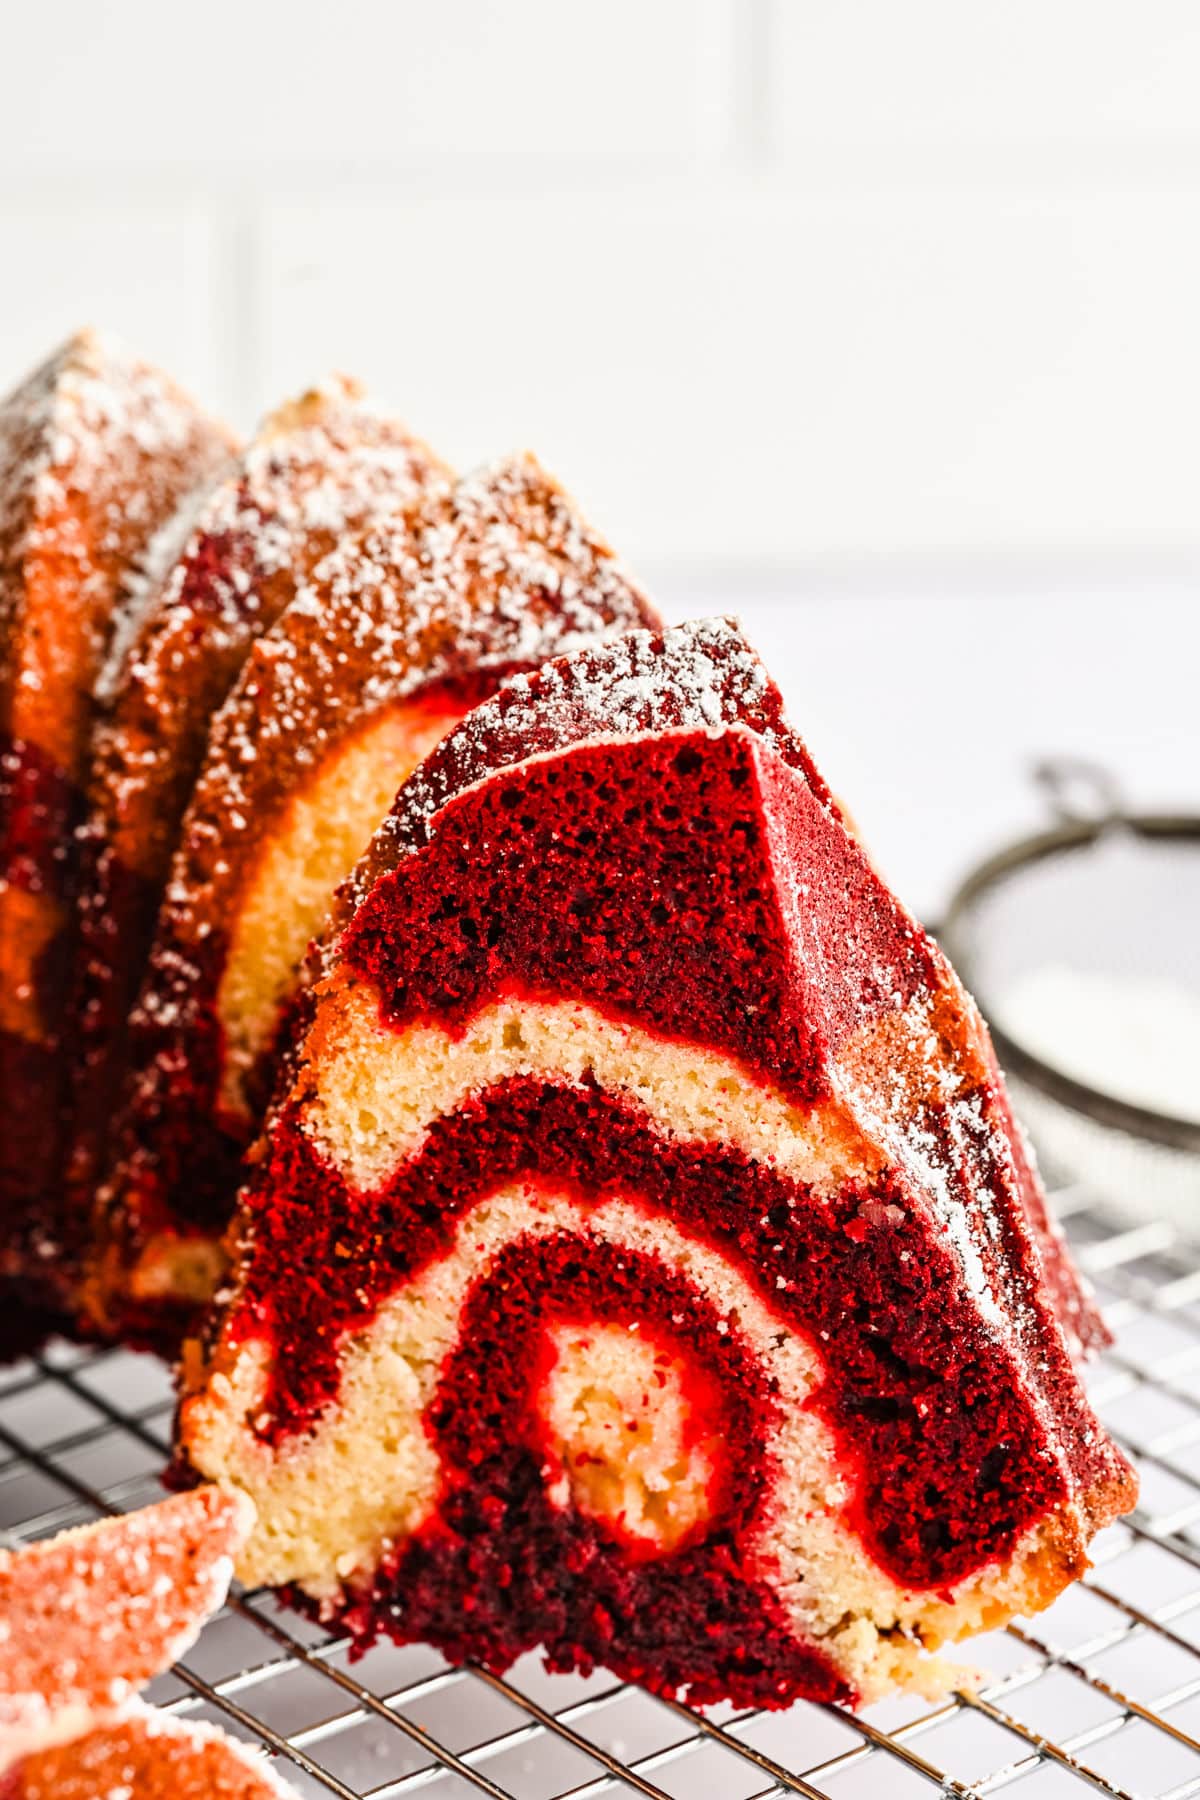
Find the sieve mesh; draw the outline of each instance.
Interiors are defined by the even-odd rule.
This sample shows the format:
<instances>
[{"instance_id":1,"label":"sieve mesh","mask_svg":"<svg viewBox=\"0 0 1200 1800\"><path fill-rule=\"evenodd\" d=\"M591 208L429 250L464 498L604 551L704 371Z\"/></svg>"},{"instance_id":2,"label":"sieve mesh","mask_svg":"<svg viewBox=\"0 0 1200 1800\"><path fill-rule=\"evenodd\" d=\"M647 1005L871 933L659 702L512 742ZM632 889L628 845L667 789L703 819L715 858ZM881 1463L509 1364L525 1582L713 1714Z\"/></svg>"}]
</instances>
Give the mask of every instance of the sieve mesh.
<instances>
[{"instance_id":1,"label":"sieve mesh","mask_svg":"<svg viewBox=\"0 0 1200 1800\"><path fill-rule=\"evenodd\" d=\"M1053 799L1059 822L1053 829L1003 850L968 876L951 902L941 935L952 960L990 1021L1018 1110L1044 1157L1130 1217L1168 1216L1183 1233L1200 1242L1200 884L1200 819L1174 815L1131 815L1121 810L1110 780L1090 765L1059 758L1045 761L1035 772Z\"/></svg>"}]
</instances>

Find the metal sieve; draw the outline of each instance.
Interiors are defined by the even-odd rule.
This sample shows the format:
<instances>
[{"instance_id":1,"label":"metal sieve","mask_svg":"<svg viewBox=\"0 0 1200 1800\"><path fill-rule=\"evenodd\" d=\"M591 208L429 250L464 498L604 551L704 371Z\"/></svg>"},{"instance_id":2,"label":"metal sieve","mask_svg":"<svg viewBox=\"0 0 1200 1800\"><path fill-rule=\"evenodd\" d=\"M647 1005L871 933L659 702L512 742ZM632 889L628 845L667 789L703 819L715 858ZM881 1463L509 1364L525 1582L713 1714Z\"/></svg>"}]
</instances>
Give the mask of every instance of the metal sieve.
<instances>
[{"instance_id":1,"label":"metal sieve","mask_svg":"<svg viewBox=\"0 0 1200 1800\"><path fill-rule=\"evenodd\" d=\"M1054 824L988 858L965 879L950 903L941 934L945 949L988 1019L1016 1106L1056 1184L1080 1182L1131 1215L1168 1217L1183 1231L1200 1239L1200 816L1130 813L1108 773L1087 762L1058 757L1038 764L1033 775L1051 802Z\"/></svg>"}]
</instances>

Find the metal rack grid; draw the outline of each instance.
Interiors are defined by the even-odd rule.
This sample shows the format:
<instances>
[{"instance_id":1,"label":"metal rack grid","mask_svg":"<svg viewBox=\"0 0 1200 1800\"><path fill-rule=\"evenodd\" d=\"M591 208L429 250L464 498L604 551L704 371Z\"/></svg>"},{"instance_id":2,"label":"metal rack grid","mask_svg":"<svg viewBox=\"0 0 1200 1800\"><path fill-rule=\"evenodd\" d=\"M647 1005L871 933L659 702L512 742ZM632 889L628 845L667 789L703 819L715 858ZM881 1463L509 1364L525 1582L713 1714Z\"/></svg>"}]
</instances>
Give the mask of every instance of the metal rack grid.
<instances>
[{"instance_id":1,"label":"metal rack grid","mask_svg":"<svg viewBox=\"0 0 1200 1800\"><path fill-rule=\"evenodd\" d=\"M260 1747L300 1794L356 1800L471 1800L590 1800L629 1794L681 1800L743 1800L800 1795L821 1800L901 1800L937 1794L1043 1800L1088 1793L1176 1800L1200 1795L1200 1259L1166 1223L1119 1224L1087 1192L1067 1190L1056 1197L1080 1258L1099 1288L1118 1341L1090 1378L1099 1412L1139 1461L1143 1486L1140 1510L1097 1540L1094 1571L1042 1616L977 1641L968 1654L987 1672L983 1687L934 1706L907 1698L886 1701L858 1716L802 1703L783 1715L721 1708L701 1714L618 1683L610 1676L548 1676L532 1656L502 1679L477 1668L454 1669L429 1647L378 1645L355 1663L343 1642L261 1592L235 1593L178 1669L155 1684L149 1697L177 1714L213 1720ZM0 1528L29 1539L154 1499L172 1411L167 1373L147 1357L56 1348L39 1361L0 1373Z\"/></svg>"}]
</instances>

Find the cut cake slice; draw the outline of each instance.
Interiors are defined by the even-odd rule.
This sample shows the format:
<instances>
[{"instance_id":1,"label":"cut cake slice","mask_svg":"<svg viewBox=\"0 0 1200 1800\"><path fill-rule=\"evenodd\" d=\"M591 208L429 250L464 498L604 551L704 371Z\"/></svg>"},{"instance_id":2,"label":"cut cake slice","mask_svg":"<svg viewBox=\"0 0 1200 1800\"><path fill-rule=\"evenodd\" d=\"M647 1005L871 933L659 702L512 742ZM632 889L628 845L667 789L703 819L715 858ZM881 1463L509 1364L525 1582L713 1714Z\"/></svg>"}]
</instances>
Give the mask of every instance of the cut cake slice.
<instances>
[{"instance_id":1,"label":"cut cake slice","mask_svg":"<svg viewBox=\"0 0 1200 1800\"><path fill-rule=\"evenodd\" d=\"M410 779L341 898L232 1234L234 1282L186 1359L180 1445L193 1470L251 1493L259 1520L240 1567L249 1582L288 1583L360 1637L422 1638L498 1669L539 1642L556 1668L605 1666L656 1691L781 1706L798 1697L867 1701L895 1682L935 1686L949 1675L927 1651L1044 1606L1085 1567L1091 1534L1134 1504L1135 1478L1087 1404L1071 1353L1103 1327L1046 1213L979 1015L935 945L886 887L846 828L762 667L735 627L720 621L628 637L516 680L469 716Z\"/></svg>"}]
</instances>

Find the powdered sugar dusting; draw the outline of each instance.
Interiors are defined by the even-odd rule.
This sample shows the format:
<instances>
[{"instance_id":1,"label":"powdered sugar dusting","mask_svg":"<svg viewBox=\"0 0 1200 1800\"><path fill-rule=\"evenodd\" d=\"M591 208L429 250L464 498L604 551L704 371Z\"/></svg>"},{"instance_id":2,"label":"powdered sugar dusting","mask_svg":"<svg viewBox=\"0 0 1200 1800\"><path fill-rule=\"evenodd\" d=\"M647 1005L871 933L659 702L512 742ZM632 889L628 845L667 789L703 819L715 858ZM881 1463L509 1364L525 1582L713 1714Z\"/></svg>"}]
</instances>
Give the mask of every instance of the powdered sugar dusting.
<instances>
[{"instance_id":1,"label":"powdered sugar dusting","mask_svg":"<svg viewBox=\"0 0 1200 1800\"><path fill-rule=\"evenodd\" d=\"M982 1323L1013 1355L1013 1379L1048 1426L1048 1443L1070 1485L1069 1446L1056 1426L1053 1395L1043 1387L1047 1334L1059 1335L1066 1357L1079 1353L1078 1317L1087 1303L1061 1243L1047 1223L1043 1237L1039 1198L1025 1193L982 1019L941 957L935 960L935 985L885 1021L865 1058L838 1059L837 1088L870 1139L902 1175L906 1188L928 1209L939 1238L950 1250Z\"/></svg>"},{"instance_id":2,"label":"powdered sugar dusting","mask_svg":"<svg viewBox=\"0 0 1200 1800\"><path fill-rule=\"evenodd\" d=\"M821 799L827 792L784 714L779 693L734 620L714 618L660 632L637 630L602 646L588 648L509 681L493 699L478 707L409 780L354 878L349 898L358 901L396 857L424 842L436 813L456 794L507 767L593 737L631 737L698 728L714 734L740 725L752 730L801 772Z\"/></svg>"},{"instance_id":3,"label":"powdered sugar dusting","mask_svg":"<svg viewBox=\"0 0 1200 1800\"><path fill-rule=\"evenodd\" d=\"M124 602L116 614L108 648L96 684L96 698L102 707L109 705L116 693L120 672L144 622L151 604L157 599L200 527L204 512L212 496L214 471L197 484L160 526L131 567L126 578Z\"/></svg>"},{"instance_id":4,"label":"powdered sugar dusting","mask_svg":"<svg viewBox=\"0 0 1200 1800\"><path fill-rule=\"evenodd\" d=\"M314 764L359 721L433 683L477 682L486 672L529 668L635 625L656 621L652 608L605 544L531 456L503 460L448 487L435 487L413 513L339 538L271 632L262 636L235 692L213 726L206 775L219 790L222 822L233 812L254 828L267 762L278 788L278 759L295 771Z\"/></svg>"},{"instance_id":5,"label":"powdered sugar dusting","mask_svg":"<svg viewBox=\"0 0 1200 1800\"><path fill-rule=\"evenodd\" d=\"M207 753L182 829L147 974L132 1020L135 1043L130 1103L139 1123L126 1134L131 1147L109 1191L126 1206L164 1133L195 1131L198 1122L167 1116L164 1069L195 1052L197 1021L202 1029L222 966L207 949L212 932L230 933L262 846L312 772L368 719L405 701L423 698L448 720L511 671L657 620L653 608L562 490L529 455L501 461L453 485L433 484L412 510L338 536L300 582L293 601L250 651L236 685L211 725Z\"/></svg>"},{"instance_id":6,"label":"powdered sugar dusting","mask_svg":"<svg viewBox=\"0 0 1200 1800\"><path fill-rule=\"evenodd\" d=\"M207 449L210 463L219 438L204 446L195 407L162 372L132 356L122 345L90 331L78 334L25 382L0 409L0 576L14 574L26 557L44 546L47 526L71 500L81 502L92 518L94 569L80 573L101 586L124 559L139 552L172 497L183 465L193 462L199 448ZM19 581L0 578L0 631L20 594Z\"/></svg>"},{"instance_id":7,"label":"powdered sugar dusting","mask_svg":"<svg viewBox=\"0 0 1200 1800\"><path fill-rule=\"evenodd\" d=\"M126 1021L144 973L147 941L213 721L253 644L315 579L314 570L345 538L405 516L421 495L447 478L441 464L402 425L376 412L353 383L336 377L273 415L241 460L204 494L191 497L157 543L147 579L160 570L160 583L132 607L104 676L105 713L94 737L79 907L84 941L72 1006L76 1055L72 1080L76 1131L69 1164L80 1205L89 1206L123 1064ZM120 900L123 870L138 872L143 920L116 932L107 924Z\"/></svg>"},{"instance_id":8,"label":"powdered sugar dusting","mask_svg":"<svg viewBox=\"0 0 1200 1800\"><path fill-rule=\"evenodd\" d=\"M201 502L189 500L177 530L190 521L192 528L171 569L146 618L141 641L123 646L128 673L109 667L109 690L119 689L122 678L149 682L164 675L156 666L156 652L169 619L201 610L206 641L232 643L245 637L248 624L264 629L303 587L317 563L333 553L342 538L402 517L429 487L447 478L441 463L400 425L379 414L349 380L334 379L274 414L239 463ZM283 593L263 594L274 576L283 580Z\"/></svg>"},{"instance_id":9,"label":"powdered sugar dusting","mask_svg":"<svg viewBox=\"0 0 1200 1800\"><path fill-rule=\"evenodd\" d=\"M186 491L228 455L228 439L162 373L86 332L71 340L0 408L0 980L21 1009L20 1041L38 1045L38 1073L22 1073L25 1052L11 1033L0 1044L0 1135L22 1144L7 1173L0 1234L5 1260L44 1281L58 1228L61 1083L67 979L79 917L71 906L79 851L71 832L89 764L96 680L116 620L132 601L131 583L152 538Z\"/></svg>"},{"instance_id":10,"label":"powdered sugar dusting","mask_svg":"<svg viewBox=\"0 0 1200 1800\"><path fill-rule=\"evenodd\" d=\"M126 1516L69 1532L17 1552L0 1552L0 1696L40 1695L53 1711L69 1705L100 1711L121 1704L149 1679L169 1667L187 1648L225 1596L236 1555L253 1525L253 1509L244 1498L208 1487Z\"/></svg>"},{"instance_id":11,"label":"powdered sugar dusting","mask_svg":"<svg viewBox=\"0 0 1200 1800\"><path fill-rule=\"evenodd\" d=\"M236 1556L254 1524L254 1509L246 1496L208 1486L122 1517L105 1520L13 1553L0 1553L0 1775L16 1763L19 1790L90 1800L97 1794L194 1793L272 1797L287 1793L257 1760L212 1727L158 1714L136 1698L139 1689L183 1655L226 1595Z\"/></svg>"},{"instance_id":12,"label":"powdered sugar dusting","mask_svg":"<svg viewBox=\"0 0 1200 1800\"><path fill-rule=\"evenodd\" d=\"M79 1733L53 1737L59 1747L40 1750L18 1768L13 1800L52 1794L59 1800L179 1800L286 1800L294 1793L256 1753L212 1724L161 1712L134 1700L111 1716Z\"/></svg>"}]
</instances>

